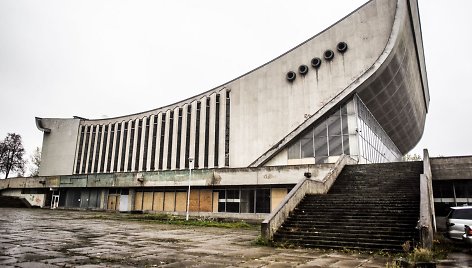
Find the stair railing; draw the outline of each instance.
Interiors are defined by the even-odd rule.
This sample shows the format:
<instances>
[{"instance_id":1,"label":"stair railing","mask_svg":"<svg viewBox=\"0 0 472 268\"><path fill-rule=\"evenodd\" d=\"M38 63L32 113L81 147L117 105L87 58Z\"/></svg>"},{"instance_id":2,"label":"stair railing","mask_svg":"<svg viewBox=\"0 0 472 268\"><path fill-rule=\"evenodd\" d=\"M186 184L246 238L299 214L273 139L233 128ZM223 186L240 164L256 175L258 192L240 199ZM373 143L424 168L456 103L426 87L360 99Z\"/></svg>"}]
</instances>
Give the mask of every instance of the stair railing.
<instances>
[{"instance_id":1,"label":"stair railing","mask_svg":"<svg viewBox=\"0 0 472 268\"><path fill-rule=\"evenodd\" d=\"M357 161L346 155L342 155L336 162L325 177L320 181L306 177L299 182L297 184L285 197L281 202L261 224L261 235L265 242L268 242L272 240L274 235L277 230L289 216L292 211L297 207L306 194L326 194L341 172L345 165L358 163Z\"/></svg>"},{"instance_id":2,"label":"stair railing","mask_svg":"<svg viewBox=\"0 0 472 268\"><path fill-rule=\"evenodd\" d=\"M423 174L420 175L420 215L417 227L419 231L420 239L420 243L421 247L431 249L433 242L433 235L436 230L435 212L434 205L434 200L432 188L432 174L430 160L428 150L424 148L423 153Z\"/></svg>"}]
</instances>

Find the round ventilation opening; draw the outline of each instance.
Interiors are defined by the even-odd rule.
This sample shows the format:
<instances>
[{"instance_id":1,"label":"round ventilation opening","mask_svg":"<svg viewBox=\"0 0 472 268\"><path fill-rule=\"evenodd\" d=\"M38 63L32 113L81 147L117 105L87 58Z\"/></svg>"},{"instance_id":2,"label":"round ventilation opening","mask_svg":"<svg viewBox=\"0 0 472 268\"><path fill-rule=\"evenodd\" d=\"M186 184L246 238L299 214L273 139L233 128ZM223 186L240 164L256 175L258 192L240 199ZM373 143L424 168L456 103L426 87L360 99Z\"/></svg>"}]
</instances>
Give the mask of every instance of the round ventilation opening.
<instances>
[{"instance_id":1,"label":"round ventilation opening","mask_svg":"<svg viewBox=\"0 0 472 268\"><path fill-rule=\"evenodd\" d=\"M291 82L295 80L296 76L296 73L292 71L289 71L286 76L286 79Z\"/></svg>"},{"instance_id":2,"label":"round ventilation opening","mask_svg":"<svg viewBox=\"0 0 472 268\"><path fill-rule=\"evenodd\" d=\"M304 75L306 75L307 74L309 69L308 66L304 65L300 65L298 69L299 74Z\"/></svg>"},{"instance_id":3,"label":"round ventilation opening","mask_svg":"<svg viewBox=\"0 0 472 268\"><path fill-rule=\"evenodd\" d=\"M311 62L312 67L315 67L313 68L318 69L321 65L322 62L320 58L316 57L312 59Z\"/></svg>"},{"instance_id":4,"label":"round ventilation opening","mask_svg":"<svg viewBox=\"0 0 472 268\"><path fill-rule=\"evenodd\" d=\"M324 59L328 61L331 61L334 57L334 52L331 50L326 50L324 53Z\"/></svg>"},{"instance_id":5,"label":"round ventilation opening","mask_svg":"<svg viewBox=\"0 0 472 268\"><path fill-rule=\"evenodd\" d=\"M339 42L337 45L337 51L340 51L338 52L343 53L347 51L348 47L347 43L343 42Z\"/></svg>"}]
</instances>

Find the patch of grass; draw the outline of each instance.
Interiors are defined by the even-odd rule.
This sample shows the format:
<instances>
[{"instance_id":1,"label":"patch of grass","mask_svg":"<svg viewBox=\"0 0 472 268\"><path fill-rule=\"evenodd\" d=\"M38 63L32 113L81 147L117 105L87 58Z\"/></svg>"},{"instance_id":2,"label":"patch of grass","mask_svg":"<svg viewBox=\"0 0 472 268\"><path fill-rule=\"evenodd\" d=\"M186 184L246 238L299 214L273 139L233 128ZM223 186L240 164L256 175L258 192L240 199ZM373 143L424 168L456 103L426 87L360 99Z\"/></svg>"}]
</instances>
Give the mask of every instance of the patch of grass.
<instances>
[{"instance_id":1,"label":"patch of grass","mask_svg":"<svg viewBox=\"0 0 472 268\"><path fill-rule=\"evenodd\" d=\"M272 241L268 241L264 239L263 238L260 234L251 244L255 246L273 246Z\"/></svg>"}]
</instances>

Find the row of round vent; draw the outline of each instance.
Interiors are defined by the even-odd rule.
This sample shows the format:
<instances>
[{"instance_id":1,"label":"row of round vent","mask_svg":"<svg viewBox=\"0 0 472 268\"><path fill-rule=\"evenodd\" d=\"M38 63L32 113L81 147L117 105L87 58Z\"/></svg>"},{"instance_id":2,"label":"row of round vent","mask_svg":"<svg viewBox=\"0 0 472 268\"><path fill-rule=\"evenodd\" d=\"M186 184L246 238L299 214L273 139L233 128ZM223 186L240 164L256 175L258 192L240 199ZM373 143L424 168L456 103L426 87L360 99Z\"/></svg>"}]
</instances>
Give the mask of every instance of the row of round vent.
<instances>
[{"instance_id":1,"label":"row of round vent","mask_svg":"<svg viewBox=\"0 0 472 268\"><path fill-rule=\"evenodd\" d=\"M343 54L343 53L347 51L348 47L347 43L343 42L339 42L336 47L337 51ZM333 51L328 49L323 53L323 57L326 61L330 61L333 60L334 56L334 52ZM316 69L320 68L322 61L320 58L316 57L311 60L311 66ZM310 68L306 65L300 65L298 69L298 73L303 76L307 74ZM289 71L286 76L286 79L291 82L295 80L296 78L296 73L293 71Z\"/></svg>"}]
</instances>

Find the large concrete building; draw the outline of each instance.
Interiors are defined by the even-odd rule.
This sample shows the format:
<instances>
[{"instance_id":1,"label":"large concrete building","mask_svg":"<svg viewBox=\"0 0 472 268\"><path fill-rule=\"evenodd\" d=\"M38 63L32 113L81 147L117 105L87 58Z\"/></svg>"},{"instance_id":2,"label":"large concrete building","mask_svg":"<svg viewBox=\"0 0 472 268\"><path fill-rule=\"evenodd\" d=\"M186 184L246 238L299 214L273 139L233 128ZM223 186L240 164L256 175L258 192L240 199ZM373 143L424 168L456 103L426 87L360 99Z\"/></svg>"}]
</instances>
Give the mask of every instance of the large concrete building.
<instances>
[{"instance_id":1,"label":"large concrete building","mask_svg":"<svg viewBox=\"0 0 472 268\"><path fill-rule=\"evenodd\" d=\"M45 191L31 190L43 196L42 205L111 209L186 212L187 188L191 170L190 210L195 212L244 213L269 213L308 170L314 179L324 177L341 155L348 155L359 163L373 163L397 161L417 144L422 135L429 103L429 95L417 1L413 0L371 0L330 27L269 62L216 88L173 104L141 113L106 119L86 119L77 117L65 119L49 118L36 118L36 126L44 132L41 169L37 184Z\"/></svg>"}]
</instances>

